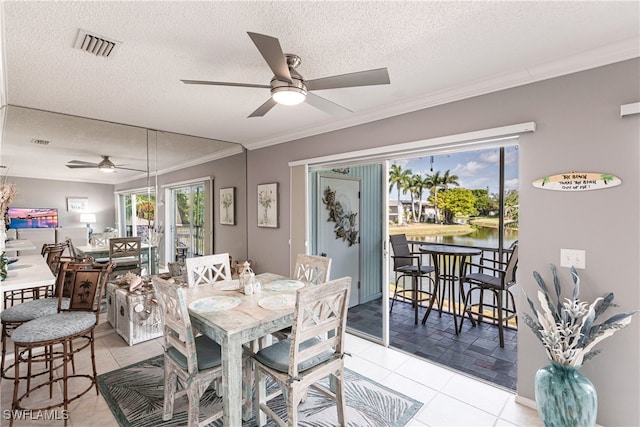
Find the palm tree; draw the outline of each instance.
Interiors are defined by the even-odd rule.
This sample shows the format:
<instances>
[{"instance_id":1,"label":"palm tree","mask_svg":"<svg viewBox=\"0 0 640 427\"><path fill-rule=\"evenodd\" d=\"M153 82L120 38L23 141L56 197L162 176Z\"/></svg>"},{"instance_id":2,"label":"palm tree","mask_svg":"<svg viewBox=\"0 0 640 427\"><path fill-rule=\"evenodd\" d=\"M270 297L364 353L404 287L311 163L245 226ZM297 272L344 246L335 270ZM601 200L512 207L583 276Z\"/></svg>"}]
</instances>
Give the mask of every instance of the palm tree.
<instances>
[{"instance_id":1,"label":"palm tree","mask_svg":"<svg viewBox=\"0 0 640 427\"><path fill-rule=\"evenodd\" d=\"M415 193L419 201L418 214L417 218L419 223L421 221L422 213L422 198L424 190L429 190L432 186L432 182L429 175L423 177L418 174L413 176L414 181L413 186L415 190Z\"/></svg>"},{"instance_id":2,"label":"palm tree","mask_svg":"<svg viewBox=\"0 0 640 427\"><path fill-rule=\"evenodd\" d=\"M451 185L459 186L459 182L458 181L459 177L456 175L450 175L450 170L447 170L441 178L440 186L444 191L448 191L448 186Z\"/></svg>"},{"instance_id":3,"label":"palm tree","mask_svg":"<svg viewBox=\"0 0 640 427\"><path fill-rule=\"evenodd\" d=\"M403 220L403 212L402 205L400 201L400 193L405 190L408 186L409 180L412 174L411 170L403 170L401 166L397 164L392 164L389 173L389 191L392 192L394 185L397 189L398 193L398 224L401 225Z\"/></svg>"},{"instance_id":4,"label":"palm tree","mask_svg":"<svg viewBox=\"0 0 640 427\"><path fill-rule=\"evenodd\" d=\"M428 175L425 179L428 183L428 187L431 191L434 198L435 220L436 224L439 220L440 216L438 205L438 192L441 184L442 178L440 175L440 171L436 171L433 175Z\"/></svg>"}]
</instances>

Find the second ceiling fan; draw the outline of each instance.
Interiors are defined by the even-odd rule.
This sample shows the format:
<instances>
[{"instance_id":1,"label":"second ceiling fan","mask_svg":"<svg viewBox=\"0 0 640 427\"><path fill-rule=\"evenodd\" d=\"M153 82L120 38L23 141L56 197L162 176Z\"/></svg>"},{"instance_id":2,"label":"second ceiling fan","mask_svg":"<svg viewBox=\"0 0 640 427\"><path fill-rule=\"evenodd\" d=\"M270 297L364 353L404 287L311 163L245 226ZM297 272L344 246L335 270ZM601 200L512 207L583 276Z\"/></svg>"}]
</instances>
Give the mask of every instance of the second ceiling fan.
<instances>
[{"instance_id":1,"label":"second ceiling fan","mask_svg":"<svg viewBox=\"0 0 640 427\"><path fill-rule=\"evenodd\" d=\"M212 85L259 88L270 89L271 97L247 117L262 117L277 104L290 105L295 105L305 101L311 105L329 114L337 115L351 112L350 110L333 102L312 93L309 91L329 89L389 84L390 79L386 68L375 69L309 80L305 80L295 69L301 64L301 58L293 54L284 54L277 38L256 33L248 32L248 34L275 75L269 85L192 80L180 80L186 84Z\"/></svg>"}]
</instances>

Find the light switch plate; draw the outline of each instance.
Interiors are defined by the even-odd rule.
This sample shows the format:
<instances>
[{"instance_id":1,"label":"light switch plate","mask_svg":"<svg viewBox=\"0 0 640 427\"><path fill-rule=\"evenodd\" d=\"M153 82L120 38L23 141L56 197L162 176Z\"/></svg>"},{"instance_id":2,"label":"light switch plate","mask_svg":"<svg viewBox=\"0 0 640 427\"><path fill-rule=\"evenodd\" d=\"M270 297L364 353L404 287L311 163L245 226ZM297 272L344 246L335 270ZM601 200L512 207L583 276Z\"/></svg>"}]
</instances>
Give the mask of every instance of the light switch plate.
<instances>
[{"instance_id":1,"label":"light switch plate","mask_svg":"<svg viewBox=\"0 0 640 427\"><path fill-rule=\"evenodd\" d=\"M585 250L569 249L561 249L561 258L560 263L561 267L569 268L573 266L577 269L586 269L586 254Z\"/></svg>"}]
</instances>

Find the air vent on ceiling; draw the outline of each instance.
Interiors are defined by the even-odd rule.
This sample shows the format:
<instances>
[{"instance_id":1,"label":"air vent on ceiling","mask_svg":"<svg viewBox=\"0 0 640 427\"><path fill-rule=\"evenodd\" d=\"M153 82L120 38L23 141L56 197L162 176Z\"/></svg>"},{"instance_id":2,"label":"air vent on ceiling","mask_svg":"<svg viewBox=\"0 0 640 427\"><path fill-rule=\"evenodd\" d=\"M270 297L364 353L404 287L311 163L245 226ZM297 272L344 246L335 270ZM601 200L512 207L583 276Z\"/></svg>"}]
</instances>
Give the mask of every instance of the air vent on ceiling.
<instances>
[{"instance_id":1,"label":"air vent on ceiling","mask_svg":"<svg viewBox=\"0 0 640 427\"><path fill-rule=\"evenodd\" d=\"M38 145L48 145L50 142L51 141L40 139L32 139L31 142Z\"/></svg>"},{"instance_id":2,"label":"air vent on ceiling","mask_svg":"<svg viewBox=\"0 0 640 427\"><path fill-rule=\"evenodd\" d=\"M116 47L122 43L115 40L111 40L100 35L94 34L82 29L79 29L74 47L96 55L97 56L108 57L113 54Z\"/></svg>"}]
</instances>

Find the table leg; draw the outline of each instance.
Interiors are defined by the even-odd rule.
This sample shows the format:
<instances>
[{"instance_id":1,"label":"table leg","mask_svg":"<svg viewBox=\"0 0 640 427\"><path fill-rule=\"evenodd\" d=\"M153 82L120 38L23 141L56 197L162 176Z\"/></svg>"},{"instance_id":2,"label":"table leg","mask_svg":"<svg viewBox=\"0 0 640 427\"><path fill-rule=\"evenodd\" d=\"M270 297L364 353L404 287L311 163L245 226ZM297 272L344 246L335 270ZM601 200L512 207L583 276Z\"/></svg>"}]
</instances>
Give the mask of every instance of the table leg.
<instances>
[{"instance_id":1,"label":"table leg","mask_svg":"<svg viewBox=\"0 0 640 427\"><path fill-rule=\"evenodd\" d=\"M231 427L242 426L242 373L243 369L242 348L242 343L231 338L232 339L225 339L222 345L223 397L223 402L224 426Z\"/></svg>"}]
</instances>

